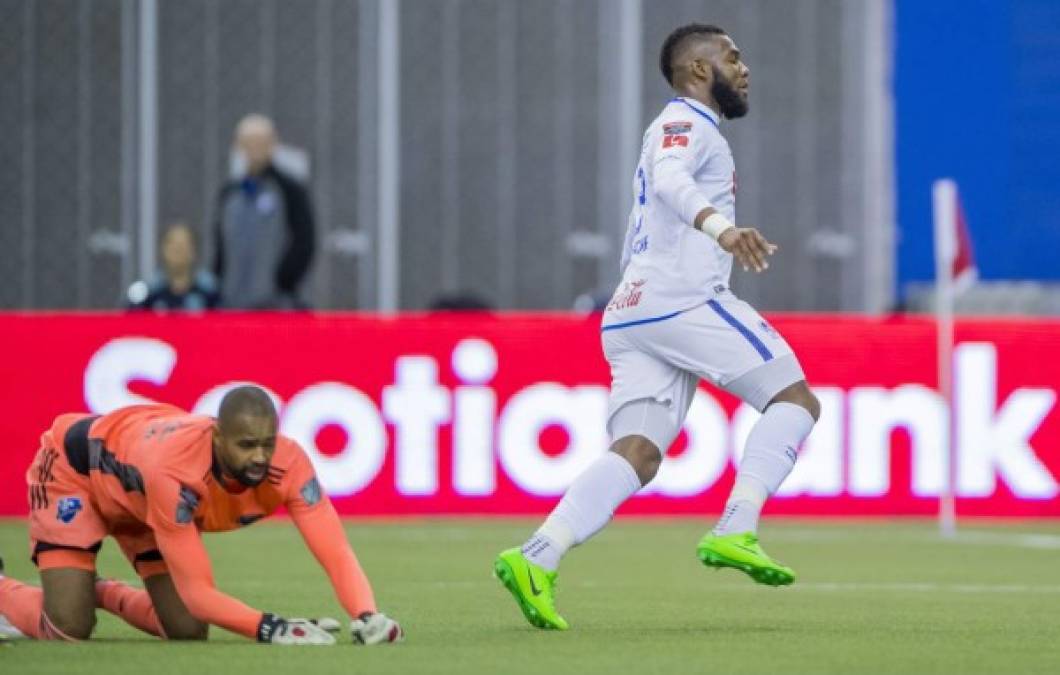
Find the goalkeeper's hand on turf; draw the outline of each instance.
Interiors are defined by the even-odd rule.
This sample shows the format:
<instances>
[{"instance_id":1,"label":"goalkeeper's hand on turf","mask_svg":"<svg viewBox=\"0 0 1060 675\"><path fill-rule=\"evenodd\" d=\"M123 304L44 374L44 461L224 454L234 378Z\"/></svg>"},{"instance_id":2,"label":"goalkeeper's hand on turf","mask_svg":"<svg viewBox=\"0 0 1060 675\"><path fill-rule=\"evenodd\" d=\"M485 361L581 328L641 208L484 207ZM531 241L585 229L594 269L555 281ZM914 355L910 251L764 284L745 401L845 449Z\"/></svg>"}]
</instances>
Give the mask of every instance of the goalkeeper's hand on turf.
<instances>
[{"instance_id":1,"label":"goalkeeper's hand on turf","mask_svg":"<svg viewBox=\"0 0 1060 675\"><path fill-rule=\"evenodd\" d=\"M310 619L310 621L329 633L335 634L341 632L341 624L337 619L329 617L321 617L319 618Z\"/></svg>"},{"instance_id":2,"label":"goalkeeper's hand on turf","mask_svg":"<svg viewBox=\"0 0 1060 675\"><path fill-rule=\"evenodd\" d=\"M335 637L312 620L302 618L286 619L265 612L258 627L257 638L259 642L281 645L335 645Z\"/></svg>"},{"instance_id":3,"label":"goalkeeper's hand on turf","mask_svg":"<svg viewBox=\"0 0 1060 675\"><path fill-rule=\"evenodd\" d=\"M401 642L404 638L404 632L400 625L394 620L381 613L373 613L365 612L351 622L350 627L351 636L355 644L371 645Z\"/></svg>"}]
</instances>

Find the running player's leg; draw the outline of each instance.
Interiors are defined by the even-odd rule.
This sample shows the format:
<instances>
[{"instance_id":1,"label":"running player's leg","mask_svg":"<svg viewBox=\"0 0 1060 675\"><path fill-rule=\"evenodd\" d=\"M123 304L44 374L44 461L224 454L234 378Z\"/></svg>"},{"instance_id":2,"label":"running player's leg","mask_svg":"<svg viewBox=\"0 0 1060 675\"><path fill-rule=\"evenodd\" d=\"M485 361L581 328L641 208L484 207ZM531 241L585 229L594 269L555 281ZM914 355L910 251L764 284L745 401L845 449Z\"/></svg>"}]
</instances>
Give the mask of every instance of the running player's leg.
<instances>
[{"instance_id":1,"label":"running player's leg","mask_svg":"<svg viewBox=\"0 0 1060 675\"><path fill-rule=\"evenodd\" d=\"M561 558L571 547L584 543L607 524L619 506L655 477L665 453L679 432L692 398L698 378L689 374L671 371L672 384L667 394L641 398L620 404L609 420L608 429L612 442L610 450L592 464L574 481L557 506L539 529L523 548L523 553L532 561L551 571L557 569Z\"/></svg>"},{"instance_id":2,"label":"running player's leg","mask_svg":"<svg viewBox=\"0 0 1060 675\"><path fill-rule=\"evenodd\" d=\"M796 376L794 368L781 365L788 372L782 373L761 371L747 375L729 391L747 392L738 385L757 380L757 387L767 391L779 387L784 387L765 402L763 414L753 426L747 440L735 483L722 516L713 532L720 535L744 532L757 533L760 511L768 497L775 493L794 467L798 451L820 414L820 404L803 378L787 386L782 386L786 380ZM755 406L762 410L761 404Z\"/></svg>"},{"instance_id":3,"label":"running player's leg","mask_svg":"<svg viewBox=\"0 0 1060 675\"><path fill-rule=\"evenodd\" d=\"M774 585L788 584L794 580L794 571L769 559L758 545L757 530L759 515L766 500L777 490L794 466L799 448L812 429L819 413L819 404L806 384L802 370L789 345L753 308L728 293L700 308L683 314L673 328L686 328L685 336L673 331L658 335L658 348L684 367L701 374L763 413L749 435L734 485L719 523L700 543L699 556L706 565L734 567L750 574L756 581Z\"/></svg>"},{"instance_id":4,"label":"running player's leg","mask_svg":"<svg viewBox=\"0 0 1060 675\"><path fill-rule=\"evenodd\" d=\"M557 569L561 557L573 546L583 543L606 525L619 505L655 477L665 452L679 432L696 386L697 378L645 352L640 343L643 327L634 327L603 332L602 340L605 354L611 367L612 381L609 402L608 432L611 439L610 452L605 453L577 477L552 513L523 549L528 558L550 571Z\"/></svg>"},{"instance_id":5,"label":"running player's leg","mask_svg":"<svg viewBox=\"0 0 1060 675\"><path fill-rule=\"evenodd\" d=\"M803 379L799 380L769 398L762 415L752 428L747 440L736 478L722 515L714 529L702 538L696 551L704 564L714 567L731 567L745 572L757 582L769 585L788 585L796 579L794 570L770 558L759 545L757 532L760 514L764 504L777 490L793 468L797 458L798 449L810 432L819 414L819 405ZM767 374L764 368L750 375L752 379ZM774 376L760 378L765 382L773 380L773 387L779 386ZM789 364L795 363L794 357L788 356ZM762 404L751 403L758 409L762 410ZM739 388L726 387L738 394Z\"/></svg>"},{"instance_id":6,"label":"running player's leg","mask_svg":"<svg viewBox=\"0 0 1060 675\"><path fill-rule=\"evenodd\" d=\"M605 354L611 363L613 376L609 430L613 441L610 449L578 476L548 518L523 546L503 551L495 562L495 572L516 599L529 623L542 628L566 629L568 624L554 609L552 591L560 559L571 547L583 543L605 526L619 506L655 476L664 452L678 432L694 391L696 379L637 350L627 336L604 333Z\"/></svg>"}]
</instances>

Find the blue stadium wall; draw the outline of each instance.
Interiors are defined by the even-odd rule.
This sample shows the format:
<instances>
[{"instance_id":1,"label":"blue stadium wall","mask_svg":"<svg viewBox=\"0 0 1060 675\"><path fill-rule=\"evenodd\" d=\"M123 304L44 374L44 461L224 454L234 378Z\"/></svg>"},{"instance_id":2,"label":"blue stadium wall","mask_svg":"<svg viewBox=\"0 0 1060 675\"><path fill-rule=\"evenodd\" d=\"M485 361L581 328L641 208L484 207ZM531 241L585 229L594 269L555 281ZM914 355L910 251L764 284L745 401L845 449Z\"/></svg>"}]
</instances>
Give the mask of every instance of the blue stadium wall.
<instances>
[{"instance_id":1,"label":"blue stadium wall","mask_svg":"<svg viewBox=\"0 0 1060 675\"><path fill-rule=\"evenodd\" d=\"M906 282L933 279L930 185L935 178L949 176L958 181L982 279L1060 280L1060 7L1058 0L895 0L895 89L899 297Z\"/></svg>"}]
</instances>

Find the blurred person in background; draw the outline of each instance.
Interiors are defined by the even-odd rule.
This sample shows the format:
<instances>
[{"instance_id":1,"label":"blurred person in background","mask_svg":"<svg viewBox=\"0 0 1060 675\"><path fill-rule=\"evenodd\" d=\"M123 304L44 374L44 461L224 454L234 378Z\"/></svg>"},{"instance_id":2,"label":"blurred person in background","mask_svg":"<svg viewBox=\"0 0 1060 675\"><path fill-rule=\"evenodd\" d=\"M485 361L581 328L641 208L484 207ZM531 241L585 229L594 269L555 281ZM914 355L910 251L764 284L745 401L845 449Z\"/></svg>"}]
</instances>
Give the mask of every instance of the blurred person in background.
<instances>
[{"instance_id":1,"label":"blurred person in background","mask_svg":"<svg viewBox=\"0 0 1060 675\"><path fill-rule=\"evenodd\" d=\"M178 222L167 227L161 239L160 248L162 267L152 279L136 281L127 291L127 304L130 309L165 311L200 311L217 307L219 300L218 287L215 277L206 269L197 267L197 242L194 232L186 223Z\"/></svg>"},{"instance_id":2,"label":"blurred person in background","mask_svg":"<svg viewBox=\"0 0 1060 675\"><path fill-rule=\"evenodd\" d=\"M492 303L481 295L473 291L460 291L449 293L442 293L434 297L427 306L428 311L453 311L486 312L495 310Z\"/></svg>"},{"instance_id":3,"label":"blurred person in background","mask_svg":"<svg viewBox=\"0 0 1060 675\"><path fill-rule=\"evenodd\" d=\"M314 249L314 223L308 192L305 186L273 166L273 156L277 143L277 135L271 119L257 113L243 118L236 127L235 146L246 168L243 176L224 185L220 192L216 228L216 254L214 270L220 281L222 305L227 308L250 309L296 309L305 307L297 292L308 273Z\"/></svg>"}]
</instances>

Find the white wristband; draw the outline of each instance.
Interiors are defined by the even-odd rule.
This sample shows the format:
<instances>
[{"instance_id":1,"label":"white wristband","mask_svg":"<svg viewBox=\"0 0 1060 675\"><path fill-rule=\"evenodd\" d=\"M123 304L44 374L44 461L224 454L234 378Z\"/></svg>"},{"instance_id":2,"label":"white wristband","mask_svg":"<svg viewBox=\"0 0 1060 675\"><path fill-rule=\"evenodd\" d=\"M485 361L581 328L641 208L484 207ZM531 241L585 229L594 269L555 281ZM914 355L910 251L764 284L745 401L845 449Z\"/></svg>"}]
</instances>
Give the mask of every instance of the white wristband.
<instances>
[{"instance_id":1,"label":"white wristband","mask_svg":"<svg viewBox=\"0 0 1060 675\"><path fill-rule=\"evenodd\" d=\"M715 212L706 218L702 223L700 229L716 241L724 231L736 226L720 213Z\"/></svg>"}]
</instances>

